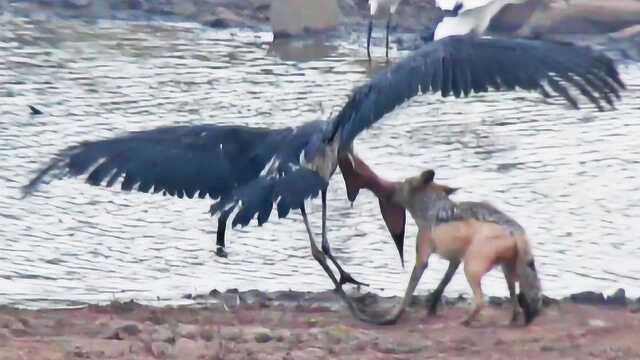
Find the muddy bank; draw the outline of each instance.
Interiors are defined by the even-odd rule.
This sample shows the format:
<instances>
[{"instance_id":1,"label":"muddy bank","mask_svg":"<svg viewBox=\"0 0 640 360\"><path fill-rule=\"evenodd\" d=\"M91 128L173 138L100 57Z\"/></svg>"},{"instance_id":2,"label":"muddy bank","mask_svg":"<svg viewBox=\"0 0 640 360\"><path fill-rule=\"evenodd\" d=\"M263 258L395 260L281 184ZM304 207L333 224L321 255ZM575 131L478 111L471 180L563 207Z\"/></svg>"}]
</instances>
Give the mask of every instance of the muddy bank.
<instances>
[{"instance_id":1,"label":"muddy bank","mask_svg":"<svg viewBox=\"0 0 640 360\"><path fill-rule=\"evenodd\" d=\"M407 359L441 357L510 359L516 357L535 359L562 358L640 358L640 343L636 340L640 329L640 300L624 299L629 305L617 304L581 305L568 300L558 301L547 299L544 313L530 327L508 326L509 309L503 299L493 298L479 322L470 329L458 324L466 312L465 299L446 299L438 316L426 317L423 298L419 296L398 325L384 327L367 325L352 318L331 292L314 293L286 292L264 293L256 290L241 292L231 290L223 293L212 291L211 295L193 297L194 305L171 307L153 307L132 302L114 302L108 305L91 305L74 309L52 310L27 310L8 307L0 308L0 359L44 358L51 359L130 359L325 359ZM368 294L359 297L359 301L374 306L394 300ZM607 301L606 297L595 293L578 296L598 303Z\"/></svg>"}]
</instances>

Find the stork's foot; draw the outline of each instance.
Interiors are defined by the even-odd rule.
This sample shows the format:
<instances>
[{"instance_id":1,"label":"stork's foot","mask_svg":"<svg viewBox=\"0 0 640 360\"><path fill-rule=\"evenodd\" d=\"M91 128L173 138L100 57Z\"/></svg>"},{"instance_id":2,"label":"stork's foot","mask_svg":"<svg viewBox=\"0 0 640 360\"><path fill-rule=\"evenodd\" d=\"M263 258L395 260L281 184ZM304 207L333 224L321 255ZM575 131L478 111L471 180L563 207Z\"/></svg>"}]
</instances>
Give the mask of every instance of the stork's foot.
<instances>
[{"instance_id":1,"label":"stork's foot","mask_svg":"<svg viewBox=\"0 0 640 360\"><path fill-rule=\"evenodd\" d=\"M215 251L216 256L224 258L226 258L228 257L228 253L226 251L224 247L220 246L219 245L216 249L216 253Z\"/></svg>"},{"instance_id":2,"label":"stork's foot","mask_svg":"<svg viewBox=\"0 0 640 360\"><path fill-rule=\"evenodd\" d=\"M364 283L354 279L348 272L342 271L341 273L340 271L340 276L339 285L341 286L348 283L359 286L362 286L369 287L369 284Z\"/></svg>"}]
</instances>

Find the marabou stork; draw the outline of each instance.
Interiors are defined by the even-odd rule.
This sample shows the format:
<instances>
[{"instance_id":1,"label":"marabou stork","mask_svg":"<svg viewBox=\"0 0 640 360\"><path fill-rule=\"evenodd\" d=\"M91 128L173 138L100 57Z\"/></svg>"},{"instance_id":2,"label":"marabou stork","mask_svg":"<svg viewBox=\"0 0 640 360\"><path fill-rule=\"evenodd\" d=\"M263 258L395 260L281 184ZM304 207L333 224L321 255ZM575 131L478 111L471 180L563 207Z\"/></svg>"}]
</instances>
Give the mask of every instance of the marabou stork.
<instances>
[{"instance_id":1,"label":"marabou stork","mask_svg":"<svg viewBox=\"0 0 640 360\"><path fill-rule=\"evenodd\" d=\"M479 38L474 36L452 36L428 44L354 89L346 104L333 119L312 121L293 128L274 129L211 125L162 127L103 140L83 142L61 151L24 187L25 196L35 190L37 186L56 178L88 174L86 180L89 184L111 186L123 178L121 189L128 190L163 192L177 197L209 196L219 199L211 207L212 214L222 214L219 221L223 222L234 211L233 225L246 225L255 217L260 225L268 220L275 203L279 217L284 217L293 209L299 209L308 233L312 255L330 277L338 293L354 312L355 307L342 289L342 284L349 281L349 275L338 267L342 281L337 280L327 263L326 257L338 264L331 254L326 232L326 193L330 178L339 165L343 175L349 200L354 201L361 188L371 189L378 197L383 217L402 257L405 219L405 209L394 205L373 172L353 171L361 162L354 154L352 144L357 136L399 105L420 93L439 92L444 97L453 95L457 97L494 90L517 90L539 91L546 98L556 93L577 109L578 103L569 90L573 88L602 110L602 101L612 106L624 87L612 59L586 47L524 39ZM315 198L320 193L322 202L322 250L318 249L305 209L305 200Z\"/></svg>"},{"instance_id":2,"label":"marabou stork","mask_svg":"<svg viewBox=\"0 0 640 360\"><path fill-rule=\"evenodd\" d=\"M367 51L368 59L371 60L370 49L370 43L372 34L373 26L373 19L376 14L381 13L387 13L386 30L386 57L388 60L389 54L389 34L391 22L391 16L396 13L397 8L401 1L402 0L369 0L370 13L370 17L368 25L367 44Z\"/></svg>"}]
</instances>

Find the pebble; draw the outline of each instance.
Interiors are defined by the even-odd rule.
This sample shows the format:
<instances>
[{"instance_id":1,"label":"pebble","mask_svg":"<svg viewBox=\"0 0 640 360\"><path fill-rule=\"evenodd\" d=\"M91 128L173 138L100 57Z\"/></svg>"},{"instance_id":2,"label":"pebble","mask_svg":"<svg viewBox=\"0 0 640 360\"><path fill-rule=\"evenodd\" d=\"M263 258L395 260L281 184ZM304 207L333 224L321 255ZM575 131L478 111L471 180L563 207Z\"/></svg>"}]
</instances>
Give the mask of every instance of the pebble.
<instances>
[{"instance_id":1,"label":"pebble","mask_svg":"<svg viewBox=\"0 0 640 360\"><path fill-rule=\"evenodd\" d=\"M269 329L260 329L255 333L254 338L254 340L258 343L266 343L272 341L274 338Z\"/></svg>"},{"instance_id":2,"label":"pebble","mask_svg":"<svg viewBox=\"0 0 640 360\"><path fill-rule=\"evenodd\" d=\"M175 339L174 335L167 325L163 325L161 326L157 326L153 331L151 336L151 340L154 342L159 342L174 343Z\"/></svg>"},{"instance_id":3,"label":"pebble","mask_svg":"<svg viewBox=\"0 0 640 360\"><path fill-rule=\"evenodd\" d=\"M171 354L172 350L172 346L165 342L153 342L151 345L151 350L153 355L157 358L162 358L167 357Z\"/></svg>"}]
</instances>

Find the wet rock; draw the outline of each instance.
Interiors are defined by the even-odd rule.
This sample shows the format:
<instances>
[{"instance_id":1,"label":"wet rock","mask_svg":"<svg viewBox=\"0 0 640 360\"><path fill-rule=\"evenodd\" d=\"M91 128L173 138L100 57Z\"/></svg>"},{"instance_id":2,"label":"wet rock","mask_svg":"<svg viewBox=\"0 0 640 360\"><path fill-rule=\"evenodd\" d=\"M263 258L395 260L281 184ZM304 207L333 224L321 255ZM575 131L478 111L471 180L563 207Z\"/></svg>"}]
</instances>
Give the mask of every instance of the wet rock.
<instances>
[{"instance_id":1,"label":"wet rock","mask_svg":"<svg viewBox=\"0 0 640 360\"><path fill-rule=\"evenodd\" d=\"M274 337L273 336L270 330L263 328L264 329L259 329L255 332L254 336L254 340L258 343L266 343L272 341Z\"/></svg>"},{"instance_id":2,"label":"wet rock","mask_svg":"<svg viewBox=\"0 0 640 360\"><path fill-rule=\"evenodd\" d=\"M526 36L536 34L591 34L612 32L640 23L640 2L633 0L621 0L605 2L597 0L568 1L560 0L551 0L549 6L538 6L518 33Z\"/></svg>"},{"instance_id":3,"label":"wet rock","mask_svg":"<svg viewBox=\"0 0 640 360\"><path fill-rule=\"evenodd\" d=\"M612 295L608 296L607 297L605 302L609 305L620 306L626 306L627 304L626 293L624 289L620 288L619 289L615 291Z\"/></svg>"},{"instance_id":4,"label":"wet rock","mask_svg":"<svg viewBox=\"0 0 640 360\"><path fill-rule=\"evenodd\" d=\"M271 297L264 292L257 290L250 290L239 293L239 295L242 302L249 304L255 304L259 305L263 307L268 307L271 301Z\"/></svg>"},{"instance_id":5,"label":"wet rock","mask_svg":"<svg viewBox=\"0 0 640 360\"><path fill-rule=\"evenodd\" d=\"M640 313L640 298L629 305L629 311L632 313L637 314L635 313Z\"/></svg>"},{"instance_id":6,"label":"wet rock","mask_svg":"<svg viewBox=\"0 0 640 360\"><path fill-rule=\"evenodd\" d=\"M507 303L507 299L500 297L494 296L490 296L488 299L488 304L492 306L494 306L501 307L506 301Z\"/></svg>"},{"instance_id":7,"label":"wet rock","mask_svg":"<svg viewBox=\"0 0 640 360\"><path fill-rule=\"evenodd\" d=\"M542 303L543 307L548 307L552 305L555 305L559 303L559 300L543 295L542 298Z\"/></svg>"},{"instance_id":8,"label":"wet rock","mask_svg":"<svg viewBox=\"0 0 640 360\"><path fill-rule=\"evenodd\" d=\"M172 352L172 348L171 345L170 345L165 342L153 342L151 345L151 351L153 355L157 358L165 358L169 356Z\"/></svg>"},{"instance_id":9,"label":"wet rock","mask_svg":"<svg viewBox=\"0 0 640 360\"><path fill-rule=\"evenodd\" d=\"M340 15L340 11L336 0L326 0L322 1L312 0L273 0L270 9L270 18L274 39L284 37L295 36L332 30L336 28Z\"/></svg>"},{"instance_id":10,"label":"wet rock","mask_svg":"<svg viewBox=\"0 0 640 360\"><path fill-rule=\"evenodd\" d=\"M232 10L228 8L222 7L217 7L212 10L212 12L199 19L199 22L207 26L214 28L243 27L250 25L241 16L237 14Z\"/></svg>"},{"instance_id":11,"label":"wet rock","mask_svg":"<svg viewBox=\"0 0 640 360\"><path fill-rule=\"evenodd\" d=\"M596 305L600 305L605 303L605 298L603 294L598 292L590 291L585 291L579 293L573 294L569 296L569 300L575 303L579 304Z\"/></svg>"}]
</instances>

